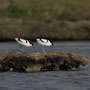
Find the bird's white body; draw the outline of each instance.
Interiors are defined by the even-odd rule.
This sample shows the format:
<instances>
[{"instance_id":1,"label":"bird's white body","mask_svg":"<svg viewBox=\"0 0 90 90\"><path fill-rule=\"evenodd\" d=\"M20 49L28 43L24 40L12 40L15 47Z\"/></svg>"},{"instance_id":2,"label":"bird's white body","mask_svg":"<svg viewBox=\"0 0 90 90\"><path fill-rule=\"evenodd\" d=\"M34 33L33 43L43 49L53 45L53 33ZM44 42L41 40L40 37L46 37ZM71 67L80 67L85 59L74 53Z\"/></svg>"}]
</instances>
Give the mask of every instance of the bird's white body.
<instances>
[{"instance_id":1,"label":"bird's white body","mask_svg":"<svg viewBox=\"0 0 90 90\"><path fill-rule=\"evenodd\" d=\"M45 52L44 46L52 46L54 44L52 43L48 40L46 39L41 39L37 38L36 40L39 44L43 46L42 49L44 54Z\"/></svg>"},{"instance_id":2,"label":"bird's white body","mask_svg":"<svg viewBox=\"0 0 90 90\"><path fill-rule=\"evenodd\" d=\"M36 41L40 44L44 46L52 46L52 44L49 40L45 39L41 39L37 38Z\"/></svg>"},{"instance_id":3,"label":"bird's white body","mask_svg":"<svg viewBox=\"0 0 90 90\"><path fill-rule=\"evenodd\" d=\"M19 38L21 39L18 38L15 38L16 41L20 44L27 47L33 46L34 45L27 40Z\"/></svg>"}]
</instances>

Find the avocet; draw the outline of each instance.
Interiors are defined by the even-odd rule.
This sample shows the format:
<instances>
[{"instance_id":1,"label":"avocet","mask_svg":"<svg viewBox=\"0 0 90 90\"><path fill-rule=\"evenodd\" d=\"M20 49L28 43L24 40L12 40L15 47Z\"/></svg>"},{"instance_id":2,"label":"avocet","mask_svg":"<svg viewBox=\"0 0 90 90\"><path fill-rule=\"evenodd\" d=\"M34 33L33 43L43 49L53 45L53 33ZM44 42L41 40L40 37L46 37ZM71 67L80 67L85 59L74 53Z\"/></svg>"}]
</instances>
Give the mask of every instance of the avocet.
<instances>
[{"instance_id":1,"label":"avocet","mask_svg":"<svg viewBox=\"0 0 90 90\"><path fill-rule=\"evenodd\" d=\"M32 46L34 45L27 40L20 38L15 38L15 40L16 40L18 44L20 44L21 49L23 47L21 45L28 47Z\"/></svg>"},{"instance_id":2,"label":"avocet","mask_svg":"<svg viewBox=\"0 0 90 90\"><path fill-rule=\"evenodd\" d=\"M39 44L43 46L42 51L43 49L44 54L45 52L44 46L52 46L53 44L53 43L46 39L37 38L36 40Z\"/></svg>"}]
</instances>

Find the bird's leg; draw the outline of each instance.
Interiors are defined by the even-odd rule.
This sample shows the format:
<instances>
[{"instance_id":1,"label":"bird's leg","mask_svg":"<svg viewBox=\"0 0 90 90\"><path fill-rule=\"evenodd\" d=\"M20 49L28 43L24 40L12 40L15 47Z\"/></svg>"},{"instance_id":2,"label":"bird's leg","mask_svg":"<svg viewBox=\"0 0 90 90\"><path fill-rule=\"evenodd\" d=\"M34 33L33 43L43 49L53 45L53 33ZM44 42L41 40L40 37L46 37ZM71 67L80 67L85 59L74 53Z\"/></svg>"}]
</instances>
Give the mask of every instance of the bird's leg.
<instances>
[{"instance_id":1,"label":"bird's leg","mask_svg":"<svg viewBox=\"0 0 90 90\"><path fill-rule=\"evenodd\" d=\"M42 47L43 53L46 53L45 50L44 46Z\"/></svg>"},{"instance_id":2,"label":"bird's leg","mask_svg":"<svg viewBox=\"0 0 90 90\"><path fill-rule=\"evenodd\" d=\"M23 48L21 44L20 46L20 50L23 51L25 50Z\"/></svg>"},{"instance_id":3,"label":"bird's leg","mask_svg":"<svg viewBox=\"0 0 90 90\"><path fill-rule=\"evenodd\" d=\"M33 45L34 52L36 52L36 49Z\"/></svg>"},{"instance_id":4,"label":"bird's leg","mask_svg":"<svg viewBox=\"0 0 90 90\"><path fill-rule=\"evenodd\" d=\"M54 49L53 44L52 46L53 51Z\"/></svg>"}]
</instances>

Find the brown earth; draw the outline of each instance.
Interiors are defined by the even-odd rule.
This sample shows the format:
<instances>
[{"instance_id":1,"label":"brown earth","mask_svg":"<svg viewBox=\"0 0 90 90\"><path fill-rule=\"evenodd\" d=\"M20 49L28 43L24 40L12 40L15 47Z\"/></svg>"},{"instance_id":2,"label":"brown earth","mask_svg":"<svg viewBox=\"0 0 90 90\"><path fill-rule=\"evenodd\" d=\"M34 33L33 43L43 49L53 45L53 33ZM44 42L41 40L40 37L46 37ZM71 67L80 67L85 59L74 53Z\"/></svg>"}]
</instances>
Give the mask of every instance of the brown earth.
<instances>
[{"instance_id":1,"label":"brown earth","mask_svg":"<svg viewBox=\"0 0 90 90\"><path fill-rule=\"evenodd\" d=\"M37 52L33 53L27 53L19 51L6 51L0 54L0 72L7 71L9 71L11 67L12 69L13 67L13 71L24 72L32 72L47 71L63 70L75 70L79 69L80 64L81 65L86 66L84 65L88 64L88 60L82 55L76 54L69 52L65 52L61 51L57 52L49 52L44 54L42 53Z\"/></svg>"}]
</instances>

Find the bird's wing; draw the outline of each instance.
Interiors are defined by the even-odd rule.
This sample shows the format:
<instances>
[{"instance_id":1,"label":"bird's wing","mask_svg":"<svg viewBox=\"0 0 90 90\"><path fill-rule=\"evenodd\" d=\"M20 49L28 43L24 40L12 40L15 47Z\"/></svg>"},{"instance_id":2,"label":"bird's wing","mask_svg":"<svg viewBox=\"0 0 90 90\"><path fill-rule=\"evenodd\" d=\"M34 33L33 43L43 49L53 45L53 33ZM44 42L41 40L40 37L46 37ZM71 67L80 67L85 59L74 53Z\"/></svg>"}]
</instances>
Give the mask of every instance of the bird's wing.
<instances>
[{"instance_id":1,"label":"bird's wing","mask_svg":"<svg viewBox=\"0 0 90 90\"><path fill-rule=\"evenodd\" d=\"M47 43L49 41L46 39L41 39L42 42Z\"/></svg>"},{"instance_id":2,"label":"bird's wing","mask_svg":"<svg viewBox=\"0 0 90 90\"><path fill-rule=\"evenodd\" d=\"M20 37L20 42L25 43L27 43L27 40L21 39Z\"/></svg>"}]
</instances>

